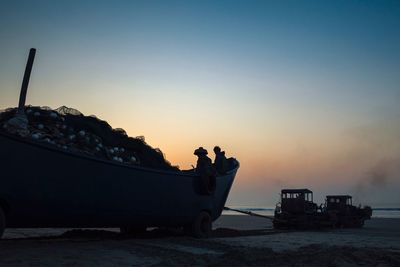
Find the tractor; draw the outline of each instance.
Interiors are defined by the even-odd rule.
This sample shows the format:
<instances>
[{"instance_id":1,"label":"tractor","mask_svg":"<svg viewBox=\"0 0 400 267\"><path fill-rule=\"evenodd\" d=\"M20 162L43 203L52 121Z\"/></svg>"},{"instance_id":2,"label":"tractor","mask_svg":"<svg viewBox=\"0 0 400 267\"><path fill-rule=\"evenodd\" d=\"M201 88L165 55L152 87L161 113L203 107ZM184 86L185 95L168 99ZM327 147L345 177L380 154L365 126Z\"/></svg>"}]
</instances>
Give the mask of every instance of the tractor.
<instances>
[{"instance_id":1,"label":"tractor","mask_svg":"<svg viewBox=\"0 0 400 267\"><path fill-rule=\"evenodd\" d=\"M361 227L364 225L364 221L370 219L372 215L372 211L371 207L367 206L361 207L362 206L357 207L352 204L352 196L348 195L327 195L325 203L325 212L327 213L336 214L337 220L336 227L354 228L352 227Z\"/></svg>"},{"instance_id":2,"label":"tractor","mask_svg":"<svg viewBox=\"0 0 400 267\"><path fill-rule=\"evenodd\" d=\"M274 228L280 229L284 228L307 229L317 228L325 226L334 226L336 222L333 215L332 219L330 213L323 213L320 206L319 208L313 201L313 192L308 189L283 189L281 192L281 198L280 203L277 204L275 211L273 223Z\"/></svg>"}]
</instances>

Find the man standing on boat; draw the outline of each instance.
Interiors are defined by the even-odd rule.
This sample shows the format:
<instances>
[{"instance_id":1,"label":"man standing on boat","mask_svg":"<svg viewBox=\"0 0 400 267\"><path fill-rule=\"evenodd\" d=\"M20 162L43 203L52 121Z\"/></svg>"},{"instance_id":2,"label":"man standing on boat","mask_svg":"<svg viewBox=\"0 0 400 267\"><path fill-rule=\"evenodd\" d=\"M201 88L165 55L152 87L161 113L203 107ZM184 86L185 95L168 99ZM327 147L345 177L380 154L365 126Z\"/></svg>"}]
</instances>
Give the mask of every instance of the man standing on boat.
<instances>
[{"instance_id":1,"label":"man standing on boat","mask_svg":"<svg viewBox=\"0 0 400 267\"><path fill-rule=\"evenodd\" d=\"M214 150L215 156L214 166L216 170L219 174L225 174L227 170L227 160L225 155L225 151L221 151L221 149L219 146L215 146L213 150Z\"/></svg>"},{"instance_id":2,"label":"man standing on boat","mask_svg":"<svg viewBox=\"0 0 400 267\"><path fill-rule=\"evenodd\" d=\"M200 176L200 186L202 194L210 195L211 194L215 191L216 187L216 172L211 159L206 155L208 154L207 150L202 147L197 148L194 153L198 158L196 167L196 171Z\"/></svg>"},{"instance_id":3,"label":"man standing on boat","mask_svg":"<svg viewBox=\"0 0 400 267\"><path fill-rule=\"evenodd\" d=\"M198 158L196 168L196 172L200 174L211 175L213 175L215 171L214 170L212 163L212 160L206 155L208 154L207 150L202 147L200 147L194 151L194 154L199 157Z\"/></svg>"}]
</instances>

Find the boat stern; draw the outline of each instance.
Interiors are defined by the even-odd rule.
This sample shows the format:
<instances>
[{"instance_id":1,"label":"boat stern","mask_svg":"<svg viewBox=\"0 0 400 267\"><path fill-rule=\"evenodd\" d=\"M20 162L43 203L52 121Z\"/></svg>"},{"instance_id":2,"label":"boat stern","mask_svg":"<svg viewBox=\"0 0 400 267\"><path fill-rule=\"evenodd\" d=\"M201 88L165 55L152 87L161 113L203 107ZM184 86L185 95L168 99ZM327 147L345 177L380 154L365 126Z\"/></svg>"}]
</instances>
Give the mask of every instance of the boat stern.
<instances>
[{"instance_id":1,"label":"boat stern","mask_svg":"<svg viewBox=\"0 0 400 267\"><path fill-rule=\"evenodd\" d=\"M225 174L221 176L217 176L216 179L216 189L213 196L213 208L211 212L211 216L213 221L214 221L220 216L222 212L229 194L231 188L238 170L240 165L238 161L235 158L234 164L234 168Z\"/></svg>"}]
</instances>

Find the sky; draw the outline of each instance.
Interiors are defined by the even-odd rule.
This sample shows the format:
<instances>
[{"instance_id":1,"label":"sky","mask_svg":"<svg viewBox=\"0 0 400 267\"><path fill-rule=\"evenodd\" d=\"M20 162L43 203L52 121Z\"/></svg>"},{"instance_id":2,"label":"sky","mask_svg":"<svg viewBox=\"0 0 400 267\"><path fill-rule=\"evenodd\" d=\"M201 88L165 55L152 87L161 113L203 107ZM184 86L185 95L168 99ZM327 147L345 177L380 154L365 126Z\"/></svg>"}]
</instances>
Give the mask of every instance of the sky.
<instances>
[{"instance_id":1,"label":"sky","mask_svg":"<svg viewBox=\"0 0 400 267\"><path fill-rule=\"evenodd\" d=\"M348 0L326 1L205 1L100 1L14 1L0 0L0 109L17 106L20 87L29 49L34 46L37 50L27 97L27 104L56 108L63 105L75 108L87 115L93 114L107 121L115 128L124 128L130 136L145 136L147 143L162 150L169 161L185 170L197 161L192 152L199 146L205 147L213 159L212 147L220 145L228 157L236 157L242 164L227 202L231 206L275 206L282 188L309 188L314 191L314 199L321 204L326 194L353 194L356 203L369 204L378 207L400 207L400 34L400 1L360 1Z\"/></svg>"}]
</instances>

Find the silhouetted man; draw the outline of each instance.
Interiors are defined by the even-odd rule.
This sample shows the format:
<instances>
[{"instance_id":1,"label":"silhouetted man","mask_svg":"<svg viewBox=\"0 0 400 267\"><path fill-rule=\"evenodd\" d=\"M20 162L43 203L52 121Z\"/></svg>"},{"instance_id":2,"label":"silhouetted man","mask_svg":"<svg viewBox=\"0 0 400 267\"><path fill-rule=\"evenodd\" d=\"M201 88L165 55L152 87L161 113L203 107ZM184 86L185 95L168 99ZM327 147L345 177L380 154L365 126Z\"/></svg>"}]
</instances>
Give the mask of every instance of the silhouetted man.
<instances>
[{"instance_id":1,"label":"silhouetted man","mask_svg":"<svg viewBox=\"0 0 400 267\"><path fill-rule=\"evenodd\" d=\"M215 192L216 186L216 172L212 163L211 159L207 156L208 152L204 148L200 147L199 148L195 150L194 154L198 156L196 171L200 176L199 183L202 194L212 195L211 194Z\"/></svg>"},{"instance_id":2,"label":"silhouetted man","mask_svg":"<svg viewBox=\"0 0 400 267\"><path fill-rule=\"evenodd\" d=\"M214 173L214 169L212 164L212 160L206 155L208 154L207 150L202 147L197 148L194 153L198 158L196 168L196 172L200 174L211 175L215 174Z\"/></svg>"},{"instance_id":3,"label":"silhouetted man","mask_svg":"<svg viewBox=\"0 0 400 267\"><path fill-rule=\"evenodd\" d=\"M227 170L227 161L224 150L223 152L219 146L215 146L214 148L215 158L214 164L216 171L220 174L225 174Z\"/></svg>"}]
</instances>

